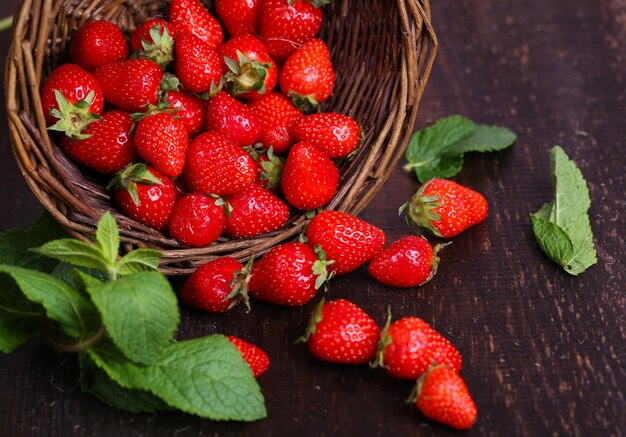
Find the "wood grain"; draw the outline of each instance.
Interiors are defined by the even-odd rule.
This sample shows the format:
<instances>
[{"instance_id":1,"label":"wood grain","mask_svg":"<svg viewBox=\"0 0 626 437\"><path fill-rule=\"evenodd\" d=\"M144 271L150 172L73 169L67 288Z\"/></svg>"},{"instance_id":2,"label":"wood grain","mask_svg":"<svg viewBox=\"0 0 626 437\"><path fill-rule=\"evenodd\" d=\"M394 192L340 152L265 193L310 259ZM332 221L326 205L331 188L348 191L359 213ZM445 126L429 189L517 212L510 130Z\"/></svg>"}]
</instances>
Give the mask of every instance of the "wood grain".
<instances>
[{"instance_id":1,"label":"wood grain","mask_svg":"<svg viewBox=\"0 0 626 437\"><path fill-rule=\"evenodd\" d=\"M459 112L477 121L507 125L519 134L517 145L503 153L468 157L458 181L485 193L491 207L489 220L461 235L441 255L443 260L437 278L422 288L406 290L387 289L371 281L364 270L335 279L330 296L352 299L382 323L388 304L396 317L419 315L453 341L464 355L463 374L479 408L479 420L469 435L543 435L620 436L626 431L626 331L626 272L622 258L626 228L625 140L626 2L620 0L539 1L439 0L432 5L441 48L420 112L418 128L446 115ZM257 302L249 315L238 309L230 315L214 316L183 309L182 339L219 331L249 339L267 350L273 360L269 372L259 380L267 399L269 419L253 424L216 423L177 413L133 414L113 410L78 389L75 358L58 355L41 343L27 344L11 356L0 356L0 434L7 435L263 435L449 435L458 434L426 420L403 402L412 386L365 367L345 367L315 362L304 346L292 344L303 330L312 306L286 310ZM567 276L541 253L534 241L528 215L551 197L548 151L555 144L561 144L580 167L589 183L592 197L591 217L600 263L578 277ZM41 210L20 177L8 146L5 122L0 135L0 192L6 206L0 209L0 229L28 225ZM410 232L397 215L397 207L413 193L416 180L397 169L361 217L385 229L390 241ZM0 15L9 15L18 1L2 0ZM0 47L6 54L7 34L1 34Z\"/></svg>"}]
</instances>

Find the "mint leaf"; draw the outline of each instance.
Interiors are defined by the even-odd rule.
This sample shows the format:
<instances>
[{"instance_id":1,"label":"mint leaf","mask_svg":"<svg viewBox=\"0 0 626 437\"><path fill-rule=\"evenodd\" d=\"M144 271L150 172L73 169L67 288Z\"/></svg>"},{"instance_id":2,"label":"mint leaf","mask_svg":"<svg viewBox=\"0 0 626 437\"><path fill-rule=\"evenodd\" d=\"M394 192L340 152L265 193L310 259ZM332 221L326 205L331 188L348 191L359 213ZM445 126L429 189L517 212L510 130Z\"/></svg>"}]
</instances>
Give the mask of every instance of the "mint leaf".
<instances>
[{"instance_id":1,"label":"mint leaf","mask_svg":"<svg viewBox=\"0 0 626 437\"><path fill-rule=\"evenodd\" d=\"M150 364L159 358L170 341L179 321L179 315L176 296L166 278L160 272L140 272L111 282L103 283L91 281L87 283L87 291L98 309L109 334L115 343L130 360L145 364Z\"/></svg>"},{"instance_id":2,"label":"mint leaf","mask_svg":"<svg viewBox=\"0 0 626 437\"><path fill-rule=\"evenodd\" d=\"M557 225L543 218L537 214L533 214L531 217L533 229L538 243L544 252L555 262L565 268L567 267L569 261L573 255L574 251L572 243L568 235Z\"/></svg>"},{"instance_id":3,"label":"mint leaf","mask_svg":"<svg viewBox=\"0 0 626 437\"><path fill-rule=\"evenodd\" d=\"M163 400L172 407L188 413L215 420L230 420L251 421L263 418L267 416L261 391L248 365L242 358L237 349L221 334L212 336L170 344L157 362L145 367L127 362L110 344L105 341L88 350L89 354L99 366L103 368L111 378L117 381L122 387L149 391Z\"/></svg>"},{"instance_id":4,"label":"mint leaf","mask_svg":"<svg viewBox=\"0 0 626 437\"><path fill-rule=\"evenodd\" d=\"M158 270L159 262L163 254L158 251L150 249L137 249L125 255L118 263L116 268L119 275L125 276L134 273L145 271L154 271Z\"/></svg>"},{"instance_id":5,"label":"mint leaf","mask_svg":"<svg viewBox=\"0 0 626 437\"><path fill-rule=\"evenodd\" d=\"M39 305L29 301L19 290L14 281L4 275L0 275L0 350L4 353L9 353L22 344L38 335L41 330L41 323L45 313L44 309Z\"/></svg>"},{"instance_id":6,"label":"mint leaf","mask_svg":"<svg viewBox=\"0 0 626 437\"><path fill-rule=\"evenodd\" d=\"M91 268L103 271L108 271L112 268L109 261L97 247L87 243L73 239L61 239L49 242L38 248L31 250L34 252L61 261L70 263L76 266Z\"/></svg>"},{"instance_id":7,"label":"mint leaf","mask_svg":"<svg viewBox=\"0 0 626 437\"><path fill-rule=\"evenodd\" d=\"M458 141L447 150L445 154L462 154L468 152L490 152L499 151L509 147L516 141L517 137L515 133L508 129L503 127L483 125L477 125L475 130L468 136Z\"/></svg>"},{"instance_id":8,"label":"mint leaf","mask_svg":"<svg viewBox=\"0 0 626 437\"><path fill-rule=\"evenodd\" d=\"M77 278L77 272L85 273L91 277L96 278L101 281L106 281L109 279L106 274L99 270L82 267L76 267L70 263L60 262L52 273L54 277L61 280L73 288L81 292L86 290L83 279Z\"/></svg>"},{"instance_id":9,"label":"mint leaf","mask_svg":"<svg viewBox=\"0 0 626 437\"><path fill-rule=\"evenodd\" d=\"M109 264L114 264L118 256L120 243L119 235L119 231L115 220L107 210L102 216L98 224L96 234L96 239L98 247L106 260L108 260Z\"/></svg>"}]
</instances>

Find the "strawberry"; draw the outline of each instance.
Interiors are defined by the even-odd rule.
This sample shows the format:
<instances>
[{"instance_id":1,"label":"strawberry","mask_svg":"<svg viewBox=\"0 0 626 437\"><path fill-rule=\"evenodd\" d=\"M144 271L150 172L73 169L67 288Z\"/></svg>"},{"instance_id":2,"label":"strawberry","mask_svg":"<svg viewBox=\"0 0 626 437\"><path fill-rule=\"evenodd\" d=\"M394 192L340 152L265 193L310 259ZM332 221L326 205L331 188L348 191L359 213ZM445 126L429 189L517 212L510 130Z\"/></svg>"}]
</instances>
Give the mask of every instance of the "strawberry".
<instances>
[{"instance_id":1,"label":"strawberry","mask_svg":"<svg viewBox=\"0 0 626 437\"><path fill-rule=\"evenodd\" d=\"M287 152L294 141L289 129L294 122L303 116L302 112L286 97L279 93L272 92L268 94L261 99L249 102L249 106L254 110L263 123L259 140L268 150L271 146L275 153L281 154Z\"/></svg>"},{"instance_id":2,"label":"strawberry","mask_svg":"<svg viewBox=\"0 0 626 437\"><path fill-rule=\"evenodd\" d=\"M195 138L190 144L188 149L186 166L184 172L185 180L192 191L223 196L236 194L251 184L258 175L258 167L252 158L240 147L221 134L206 132Z\"/></svg>"},{"instance_id":3,"label":"strawberry","mask_svg":"<svg viewBox=\"0 0 626 437\"><path fill-rule=\"evenodd\" d=\"M175 69L176 75L185 88L190 91L196 93L202 93L211 92L219 86L222 74L222 69L219 57L216 51L194 35L189 33L180 33L175 42L175 52L176 58Z\"/></svg>"},{"instance_id":4,"label":"strawberry","mask_svg":"<svg viewBox=\"0 0 626 437\"><path fill-rule=\"evenodd\" d=\"M247 151L259 165L259 175L255 182L255 183L273 194L278 194L280 191L280 183L284 166L284 159L274 154L272 146L268 150L263 149L259 149L254 146L246 148Z\"/></svg>"},{"instance_id":5,"label":"strawberry","mask_svg":"<svg viewBox=\"0 0 626 437\"><path fill-rule=\"evenodd\" d=\"M224 209L224 202L220 198L216 198L197 193L192 193L184 196L177 202L172 212L169 224L169 231L170 235L185 245L197 247L204 247L215 241L221 234L224 228L226 216Z\"/></svg>"},{"instance_id":6,"label":"strawberry","mask_svg":"<svg viewBox=\"0 0 626 437\"><path fill-rule=\"evenodd\" d=\"M124 168L111 182L108 187L114 189L114 196L117 203L126 215L141 223L157 230L162 231L166 228L176 199L176 188L174 182L169 178L161 174L156 170L148 167L144 164L136 164Z\"/></svg>"},{"instance_id":7,"label":"strawberry","mask_svg":"<svg viewBox=\"0 0 626 437\"><path fill-rule=\"evenodd\" d=\"M185 158L189 140L184 123L167 112L156 112L146 116L139 121L136 127L134 138L135 146L140 156L151 165L166 176L175 177L182 173L185 163Z\"/></svg>"},{"instance_id":8,"label":"strawberry","mask_svg":"<svg viewBox=\"0 0 626 437\"><path fill-rule=\"evenodd\" d=\"M177 28L180 34L186 33L194 35L207 45L214 49L222 43L224 38L223 32L219 21L208 12L201 4L198 0L172 0L169 11L170 20Z\"/></svg>"},{"instance_id":9,"label":"strawberry","mask_svg":"<svg viewBox=\"0 0 626 437\"><path fill-rule=\"evenodd\" d=\"M308 211L324 206L331 201L337 190L339 182L339 171L333 162L322 152L314 146L306 142L300 142L293 146L286 160L281 181L282 191L288 203L297 209Z\"/></svg>"},{"instance_id":10,"label":"strawberry","mask_svg":"<svg viewBox=\"0 0 626 437\"><path fill-rule=\"evenodd\" d=\"M488 213L488 205L483 196L476 192L453 181L441 179L431 179L423 184L409 202L400 209L408 209L408 220L416 226L424 228L436 236L448 238L458 235L473 225L485 220Z\"/></svg>"},{"instance_id":11,"label":"strawberry","mask_svg":"<svg viewBox=\"0 0 626 437\"><path fill-rule=\"evenodd\" d=\"M182 121L189 137L193 137L202 131L205 123L206 106L204 101L192 94L183 91L171 90L166 93L164 100L171 105L168 109L172 110L174 115Z\"/></svg>"},{"instance_id":12,"label":"strawberry","mask_svg":"<svg viewBox=\"0 0 626 437\"><path fill-rule=\"evenodd\" d=\"M226 29L229 35L233 38L240 35L251 34L258 34L258 23L261 0L217 0L213 3L215 4L216 14Z\"/></svg>"},{"instance_id":13,"label":"strawberry","mask_svg":"<svg viewBox=\"0 0 626 437\"><path fill-rule=\"evenodd\" d=\"M307 342L310 351L317 358L324 361L343 364L366 364L375 358L380 334L380 329L373 319L354 303L344 299L340 299L326 303L323 298L314 311L305 334L299 341Z\"/></svg>"},{"instance_id":14,"label":"strawberry","mask_svg":"<svg viewBox=\"0 0 626 437\"><path fill-rule=\"evenodd\" d=\"M174 58L174 40L176 36L177 30L175 25L159 18L155 18L144 22L136 28L131 37L131 47L135 56L151 59L164 69Z\"/></svg>"},{"instance_id":15,"label":"strawberry","mask_svg":"<svg viewBox=\"0 0 626 437\"><path fill-rule=\"evenodd\" d=\"M279 77L279 83L282 91L290 97L299 108L304 109L317 106L328 99L332 93L335 81L335 76L329 50L325 43L319 39L311 39L290 56L284 64Z\"/></svg>"},{"instance_id":16,"label":"strawberry","mask_svg":"<svg viewBox=\"0 0 626 437\"><path fill-rule=\"evenodd\" d=\"M364 221L344 212L328 210L321 213L314 217L308 225L306 231L307 243L312 247L319 246L325 251L327 258L335 261L328 269L338 275L344 274L359 267L369 260L384 247L386 239L384 232L380 229Z\"/></svg>"},{"instance_id":17,"label":"strawberry","mask_svg":"<svg viewBox=\"0 0 626 437\"><path fill-rule=\"evenodd\" d=\"M88 72L74 64L64 64L53 71L42 86L40 93L41 102L47 126L52 130L62 131L70 138L84 139L86 136L80 133L87 128L88 124L98 119L98 115L102 112L104 105L103 93L96 79Z\"/></svg>"},{"instance_id":18,"label":"strawberry","mask_svg":"<svg viewBox=\"0 0 626 437\"><path fill-rule=\"evenodd\" d=\"M114 105L128 112L142 112L147 110L149 105L156 105L160 86L163 75L161 68L153 61L146 59L130 59L97 66L93 73L103 91L105 101Z\"/></svg>"},{"instance_id":19,"label":"strawberry","mask_svg":"<svg viewBox=\"0 0 626 437\"><path fill-rule=\"evenodd\" d=\"M249 365L255 378L259 377L266 372L270 364L269 358L265 352L258 347L235 336L227 336L228 340L241 352L243 358Z\"/></svg>"},{"instance_id":20,"label":"strawberry","mask_svg":"<svg viewBox=\"0 0 626 437\"><path fill-rule=\"evenodd\" d=\"M471 428L477 420L477 408L462 377L452 369L444 365L436 365L428 370L418 381L409 402L415 403L416 407L429 419L445 424L459 430L465 430Z\"/></svg>"},{"instance_id":21,"label":"strawberry","mask_svg":"<svg viewBox=\"0 0 626 437\"><path fill-rule=\"evenodd\" d=\"M121 30L114 24L106 21L92 21L84 24L80 27L73 37L69 50L69 56L72 62L89 71L93 70L97 66L126 59L129 57L129 49L123 34Z\"/></svg>"},{"instance_id":22,"label":"strawberry","mask_svg":"<svg viewBox=\"0 0 626 437\"><path fill-rule=\"evenodd\" d=\"M347 157L355 152L359 147L362 141L362 130L359 124L353 119L347 116L336 113L320 113L306 116L299 119L291 126L291 133L296 141L306 141L311 143L320 149L328 156L333 159Z\"/></svg>"},{"instance_id":23,"label":"strawberry","mask_svg":"<svg viewBox=\"0 0 626 437\"><path fill-rule=\"evenodd\" d=\"M217 49L225 72L224 79L228 85L228 90L231 95L241 98L257 100L273 90L278 80L278 67L269 55L263 43L256 37L249 35L243 35L232 38Z\"/></svg>"},{"instance_id":24,"label":"strawberry","mask_svg":"<svg viewBox=\"0 0 626 437\"><path fill-rule=\"evenodd\" d=\"M271 56L279 62L283 62L292 53L304 43L314 37L320 30L323 18L323 12L319 7L330 2L328 0L265 0L262 4L260 13L259 34L266 45Z\"/></svg>"},{"instance_id":25,"label":"strawberry","mask_svg":"<svg viewBox=\"0 0 626 437\"><path fill-rule=\"evenodd\" d=\"M256 299L279 305L288 306L300 306L305 304L313 298L319 288L330 278L326 268L330 262L326 261L322 251L318 251L317 255L310 247L303 243L291 242L275 246L254 265L251 271L251 277L248 287L248 294Z\"/></svg>"},{"instance_id":26,"label":"strawberry","mask_svg":"<svg viewBox=\"0 0 626 437\"><path fill-rule=\"evenodd\" d=\"M253 144L258 140L261 130L261 122L257 115L250 108L229 95L228 93L221 91L211 98L207 107L206 122L206 129L210 131L222 134L238 145L241 146L248 146Z\"/></svg>"},{"instance_id":27,"label":"strawberry","mask_svg":"<svg viewBox=\"0 0 626 437\"><path fill-rule=\"evenodd\" d=\"M438 251L446 245L436 245L434 249L423 236L408 236L399 239L377 254L369 265L368 270L370 275L383 284L394 287L416 287L429 281L436 273L440 259L437 255Z\"/></svg>"},{"instance_id":28,"label":"strawberry","mask_svg":"<svg viewBox=\"0 0 626 437\"><path fill-rule=\"evenodd\" d=\"M137 156L131 133L134 124L130 115L122 111L116 110L103 113L101 119L90 124L84 134L89 137L81 140L73 140L64 136L61 141L61 147L66 154L86 167L107 174L115 174L129 164L136 160Z\"/></svg>"},{"instance_id":29,"label":"strawberry","mask_svg":"<svg viewBox=\"0 0 626 437\"><path fill-rule=\"evenodd\" d=\"M226 220L224 234L230 237L235 238L255 237L266 233L275 231L283 227L286 223L289 217L289 209L287 205L277 197L256 184L252 184L244 190L226 199L229 204L232 208L230 215Z\"/></svg>"},{"instance_id":30,"label":"strawberry","mask_svg":"<svg viewBox=\"0 0 626 437\"><path fill-rule=\"evenodd\" d=\"M381 334L381 339L379 344L377 361L374 365L385 367L389 374L398 378L415 380L426 371L432 363L436 363L449 365L458 373L462 368L462 357L455 347L423 320L416 317L407 317L390 323L390 314L387 323Z\"/></svg>"},{"instance_id":31,"label":"strawberry","mask_svg":"<svg viewBox=\"0 0 626 437\"><path fill-rule=\"evenodd\" d=\"M247 286L251 264L245 267L233 257L221 257L208 262L197 269L186 281L181 290L181 297L187 305L214 313L222 313L228 311L243 300L248 307Z\"/></svg>"}]
</instances>

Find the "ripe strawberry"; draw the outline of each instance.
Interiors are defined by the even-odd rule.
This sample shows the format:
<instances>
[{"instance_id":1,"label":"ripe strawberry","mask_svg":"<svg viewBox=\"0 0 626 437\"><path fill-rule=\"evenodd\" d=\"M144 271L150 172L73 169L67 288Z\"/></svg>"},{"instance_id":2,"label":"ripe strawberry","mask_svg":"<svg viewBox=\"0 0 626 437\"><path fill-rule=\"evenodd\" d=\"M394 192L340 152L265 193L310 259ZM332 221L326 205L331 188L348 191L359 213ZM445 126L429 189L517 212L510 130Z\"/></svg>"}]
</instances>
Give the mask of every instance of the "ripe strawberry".
<instances>
[{"instance_id":1,"label":"ripe strawberry","mask_svg":"<svg viewBox=\"0 0 626 437\"><path fill-rule=\"evenodd\" d=\"M121 30L114 24L106 21L92 21L84 24L80 27L73 37L69 50L69 56L72 62L89 71L93 70L97 66L126 59L129 57L129 49L123 34Z\"/></svg>"},{"instance_id":2,"label":"ripe strawberry","mask_svg":"<svg viewBox=\"0 0 626 437\"><path fill-rule=\"evenodd\" d=\"M244 190L226 199L229 204L232 208L230 215L226 220L224 234L230 237L235 238L255 237L266 233L275 231L283 227L286 223L289 217L289 209L287 205L277 197L256 184L252 184Z\"/></svg>"},{"instance_id":3,"label":"ripe strawberry","mask_svg":"<svg viewBox=\"0 0 626 437\"><path fill-rule=\"evenodd\" d=\"M258 34L258 23L261 0L217 0L213 3L215 4L216 14L226 29L229 35L234 38L239 35L250 34Z\"/></svg>"},{"instance_id":4,"label":"ripe strawberry","mask_svg":"<svg viewBox=\"0 0 626 437\"><path fill-rule=\"evenodd\" d=\"M245 267L233 257L221 257L208 262L197 269L186 281L181 290L181 297L187 305L214 313L223 313L234 307L242 301L249 307L247 292L247 286L251 264Z\"/></svg>"},{"instance_id":5,"label":"ripe strawberry","mask_svg":"<svg viewBox=\"0 0 626 437\"><path fill-rule=\"evenodd\" d=\"M53 71L42 86L40 93L41 102L47 126L52 130L63 131L69 138L86 138L80 133L92 122L98 119L98 115L102 112L104 104L103 93L96 79L89 73L83 69L73 64L64 64Z\"/></svg>"},{"instance_id":6,"label":"ripe strawberry","mask_svg":"<svg viewBox=\"0 0 626 437\"><path fill-rule=\"evenodd\" d=\"M315 253L310 247L303 243L291 242L274 247L257 262L251 270L251 277L248 287L248 294L256 299L279 305L288 306L298 306L306 304L314 297L317 291L329 278L326 266L330 263L325 258L322 252Z\"/></svg>"},{"instance_id":7,"label":"ripe strawberry","mask_svg":"<svg viewBox=\"0 0 626 437\"><path fill-rule=\"evenodd\" d=\"M174 182L169 178L161 174L156 170L148 167L144 164L136 164L127 167L116 176L108 186L114 189L114 196L117 203L126 215L141 223L158 230L162 231L166 228L176 200L176 188Z\"/></svg>"},{"instance_id":8,"label":"ripe strawberry","mask_svg":"<svg viewBox=\"0 0 626 437\"><path fill-rule=\"evenodd\" d=\"M416 406L427 418L447 425L459 430L465 430L471 428L477 420L477 408L462 377L452 369L444 365L437 365L428 370L418 381L410 402L414 402Z\"/></svg>"},{"instance_id":9,"label":"ripe strawberry","mask_svg":"<svg viewBox=\"0 0 626 437\"><path fill-rule=\"evenodd\" d=\"M407 236L396 241L376 255L369 265L368 270L370 275L383 284L394 287L416 287L429 281L436 273L440 259L437 255L438 251L445 245L436 245L434 249L423 236Z\"/></svg>"},{"instance_id":10,"label":"ripe strawberry","mask_svg":"<svg viewBox=\"0 0 626 437\"><path fill-rule=\"evenodd\" d=\"M185 88L190 91L196 93L202 93L211 92L218 87L222 74L222 69L219 57L216 51L194 35L189 33L180 33L175 42L175 52L176 58L175 69L176 75Z\"/></svg>"},{"instance_id":11,"label":"ripe strawberry","mask_svg":"<svg viewBox=\"0 0 626 437\"><path fill-rule=\"evenodd\" d=\"M115 174L129 164L136 160L137 156L131 133L134 124L130 115L122 111L116 110L103 113L101 119L90 124L84 134L89 137L81 140L73 140L64 136L61 141L61 147L66 154L86 167L107 174Z\"/></svg>"},{"instance_id":12,"label":"ripe strawberry","mask_svg":"<svg viewBox=\"0 0 626 437\"><path fill-rule=\"evenodd\" d=\"M380 329L373 319L360 308L348 300L340 299L326 303L322 300L314 311L305 334L300 340L306 342L312 354L319 359L324 361L343 364L366 364L375 358L380 334Z\"/></svg>"},{"instance_id":13,"label":"ripe strawberry","mask_svg":"<svg viewBox=\"0 0 626 437\"><path fill-rule=\"evenodd\" d=\"M249 365L255 378L259 377L266 372L269 367L270 363L269 357L263 350L258 347L235 336L227 336L228 340L241 352L243 358Z\"/></svg>"},{"instance_id":14,"label":"ripe strawberry","mask_svg":"<svg viewBox=\"0 0 626 437\"><path fill-rule=\"evenodd\" d=\"M159 18L155 18L144 22L136 28L131 37L131 47L136 56L151 59L164 69L174 58L174 40L176 36L177 30L175 25Z\"/></svg>"},{"instance_id":15,"label":"ripe strawberry","mask_svg":"<svg viewBox=\"0 0 626 437\"><path fill-rule=\"evenodd\" d=\"M179 34L188 33L192 34L197 37L208 46L214 49L222 43L224 38L222 29L218 20L209 13L201 4L198 0L172 0L169 11L170 21L177 27Z\"/></svg>"},{"instance_id":16,"label":"ripe strawberry","mask_svg":"<svg viewBox=\"0 0 626 437\"><path fill-rule=\"evenodd\" d=\"M362 131L360 125L353 119L347 116L336 113L320 113L303 117L296 121L291 128L291 133L296 141L306 141L311 143L321 150L331 158L343 158L349 156L359 148L362 140Z\"/></svg>"},{"instance_id":17,"label":"ripe strawberry","mask_svg":"<svg viewBox=\"0 0 626 437\"><path fill-rule=\"evenodd\" d=\"M378 357L375 364L386 368L388 373L395 377L405 379L416 379L428 370L429 366L434 363L450 365L457 373L462 369L462 357L455 347L423 320L416 317L407 317L391 323L389 318L386 326L381 334Z\"/></svg>"},{"instance_id":18,"label":"ripe strawberry","mask_svg":"<svg viewBox=\"0 0 626 437\"><path fill-rule=\"evenodd\" d=\"M302 112L286 97L280 93L272 92L263 97L262 99L249 102L249 106L253 109L261 120L263 124L259 140L267 150L272 147L275 153L280 154L287 152L294 141L290 131L291 125L297 120L303 116Z\"/></svg>"},{"instance_id":19,"label":"ripe strawberry","mask_svg":"<svg viewBox=\"0 0 626 437\"><path fill-rule=\"evenodd\" d=\"M258 173L258 167L252 158L240 147L221 134L206 132L195 138L188 147L186 166L184 172L185 179L191 190L207 194L213 194L221 196L233 195L241 191L254 181Z\"/></svg>"},{"instance_id":20,"label":"ripe strawberry","mask_svg":"<svg viewBox=\"0 0 626 437\"><path fill-rule=\"evenodd\" d=\"M259 166L259 175L255 182L255 183L273 194L278 194L280 190L281 179L284 166L284 159L274 154L272 146L268 150L256 148L255 146L246 148L246 150L253 158Z\"/></svg>"},{"instance_id":21,"label":"ripe strawberry","mask_svg":"<svg viewBox=\"0 0 626 437\"><path fill-rule=\"evenodd\" d=\"M448 238L458 235L473 225L486 219L488 212L488 204L482 195L468 188L449 180L439 179L431 179L423 184L409 202L400 209L408 208L408 220L416 226L424 228L436 236Z\"/></svg>"},{"instance_id":22,"label":"ripe strawberry","mask_svg":"<svg viewBox=\"0 0 626 437\"><path fill-rule=\"evenodd\" d=\"M206 119L206 129L210 131L222 134L238 145L241 146L248 146L254 144L258 140L261 130L261 122L257 115L250 108L229 95L228 93L221 91L211 98L208 105Z\"/></svg>"},{"instance_id":23,"label":"ripe strawberry","mask_svg":"<svg viewBox=\"0 0 626 437\"><path fill-rule=\"evenodd\" d=\"M224 209L224 202L220 198L216 198L197 193L192 193L184 196L177 202L172 212L169 224L169 231L170 235L182 243L189 246L202 247L206 246L215 241L221 234L224 228L226 216Z\"/></svg>"},{"instance_id":24,"label":"ripe strawberry","mask_svg":"<svg viewBox=\"0 0 626 437\"><path fill-rule=\"evenodd\" d=\"M225 74L224 78L228 85L228 90L231 95L241 98L257 100L273 90L278 80L278 67L269 55L263 43L256 37L249 35L240 35L228 41L218 48L219 54Z\"/></svg>"},{"instance_id":25,"label":"ripe strawberry","mask_svg":"<svg viewBox=\"0 0 626 437\"><path fill-rule=\"evenodd\" d=\"M293 146L289 153L284 168L281 183L283 193L288 203L297 209L308 211L324 206L331 201L337 190L339 183L339 171L333 162L322 152L314 146L306 142L300 142Z\"/></svg>"},{"instance_id":26,"label":"ripe strawberry","mask_svg":"<svg viewBox=\"0 0 626 437\"><path fill-rule=\"evenodd\" d=\"M325 252L328 259L335 261L328 269L338 275L344 274L359 267L369 260L384 247L386 239L384 232L380 229L364 221L344 212L327 210L314 217L307 227L306 232L308 243L311 247L320 246Z\"/></svg>"},{"instance_id":27,"label":"ripe strawberry","mask_svg":"<svg viewBox=\"0 0 626 437\"><path fill-rule=\"evenodd\" d=\"M298 107L304 109L317 106L328 99L332 93L335 81L335 76L329 50L325 43L319 39L311 39L290 56L284 64L279 77L279 83L282 91L291 98Z\"/></svg>"},{"instance_id":28,"label":"ripe strawberry","mask_svg":"<svg viewBox=\"0 0 626 437\"><path fill-rule=\"evenodd\" d=\"M128 112L143 112L147 110L149 105L156 105L160 86L163 75L161 68L153 61L146 59L128 59L98 66L92 73L102 89L105 101L118 107Z\"/></svg>"},{"instance_id":29,"label":"ripe strawberry","mask_svg":"<svg viewBox=\"0 0 626 437\"><path fill-rule=\"evenodd\" d=\"M319 7L330 2L326 0L265 0L261 6L259 26L259 33L271 56L279 62L283 61L292 53L304 43L314 37L320 30L323 18L323 12Z\"/></svg>"},{"instance_id":30,"label":"ripe strawberry","mask_svg":"<svg viewBox=\"0 0 626 437\"><path fill-rule=\"evenodd\" d=\"M157 112L146 116L139 121L136 127L134 138L135 146L140 156L151 165L166 176L175 177L181 175L185 164L186 151L188 147L189 139L183 122L167 112Z\"/></svg>"},{"instance_id":31,"label":"ripe strawberry","mask_svg":"<svg viewBox=\"0 0 626 437\"><path fill-rule=\"evenodd\" d=\"M165 94L165 101L170 104L170 108L175 116L179 118L184 124L189 137L193 137L202 131L205 123L206 106L204 101L192 94L183 91L171 90Z\"/></svg>"}]
</instances>

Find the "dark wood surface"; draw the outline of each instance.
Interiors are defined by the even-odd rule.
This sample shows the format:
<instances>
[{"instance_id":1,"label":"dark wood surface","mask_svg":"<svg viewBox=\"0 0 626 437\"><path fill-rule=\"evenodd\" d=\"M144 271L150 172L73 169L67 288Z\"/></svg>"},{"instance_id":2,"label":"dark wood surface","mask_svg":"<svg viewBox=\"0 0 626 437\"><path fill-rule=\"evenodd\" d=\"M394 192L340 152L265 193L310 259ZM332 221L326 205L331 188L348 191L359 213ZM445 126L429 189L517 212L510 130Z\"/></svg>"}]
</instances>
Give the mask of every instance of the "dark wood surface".
<instances>
[{"instance_id":1,"label":"dark wood surface","mask_svg":"<svg viewBox=\"0 0 626 437\"><path fill-rule=\"evenodd\" d=\"M334 280L330 298L350 298L382 323L388 304L397 318L416 315L429 322L454 342L465 358L462 373L479 408L479 418L471 435L622 435L626 430L626 331L626 278L623 260L626 210L624 174L626 141L626 2L622 0L435 0L432 5L441 47L416 125L420 128L443 116L458 112L480 122L507 125L519 134L517 145L503 153L468 157L458 181L484 193L491 205L489 220L454 239L454 244L445 250L438 275L423 288L403 290L384 288L371 280L364 269ZM182 339L219 332L245 337L266 349L273 360L269 372L259 380L266 396L269 418L253 424L217 423L178 413L134 414L113 410L78 389L76 358L57 354L38 341L20 348L12 356L0 356L0 434L12 436L125 435L451 435L455 432L428 421L404 402L412 383L389 378L380 370L324 364L312 358L305 347L292 343L304 330L312 305L290 310L257 303L249 315L238 309L229 315L216 316L183 309ZM539 251L531 231L529 215L551 197L548 151L555 144L561 144L580 167L589 182L592 197L591 218L600 262L577 278L566 275ZM24 182L10 152L4 107L0 109L0 229L29 225L42 210ZM417 187L414 178L398 169L361 217L383 228L391 241L410 232L396 210ZM0 16L11 14L19 0L1 0ZM0 34L0 56L6 57L9 35Z\"/></svg>"}]
</instances>

